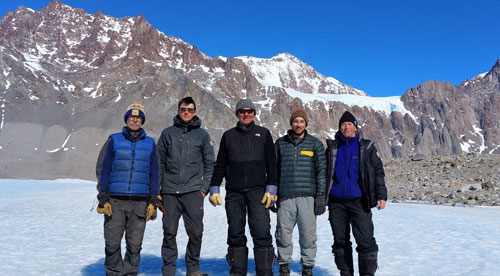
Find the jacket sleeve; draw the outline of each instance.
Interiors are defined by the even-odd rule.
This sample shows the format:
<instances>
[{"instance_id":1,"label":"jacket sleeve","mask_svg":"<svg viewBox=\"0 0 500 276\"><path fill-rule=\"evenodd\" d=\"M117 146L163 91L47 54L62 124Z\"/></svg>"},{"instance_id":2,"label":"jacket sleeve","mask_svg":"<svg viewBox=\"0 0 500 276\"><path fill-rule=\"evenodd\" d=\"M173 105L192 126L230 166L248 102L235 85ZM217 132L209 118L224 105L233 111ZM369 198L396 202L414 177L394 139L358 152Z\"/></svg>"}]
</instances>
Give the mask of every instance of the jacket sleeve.
<instances>
[{"instance_id":1,"label":"jacket sleeve","mask_svg":"<svg viewBox=\"0 0 500 276\"><path fill-rule=\"evenodd\" d=\"M159 164L159 184L160 186L162 182L163 184L163 179L164 173L166 169L167 163L167 144L166 131L164 130L160 136L160 137L157 144L157 148Z\"/></svg>"},{"instance_id":2,"label":"jacket sleeve","mask_svg":"<svg viewBox=\"0 0 500 276\"><path fill-rule=\"evenodd\" d=\"M324 147L322 143L318 140L315 144L314 150L314 154L315 158L314 160L316 180L316 193L319 194L324 194L326 189L326 160Z\"/></svg>"},{"instance_id":3,"label":"jacket sleeve","mask_svg":"<svg viewBox=\"0 0 500 276\"><path fill-rule=\"evenodd\" d=\"M271 135L269 131L267 131L265 146L264 148L265 152L266 175L267 175L266 181L266 185L277 185L278 181L277 176L276 153L274 143Z\"/></svg>"},{"instance_id":4,"label":"jacket sleeve","mask_svg":"<svg viewBox=\"0 0 500 276\"><path fill-rule=\"evenodd\" d=\"M211 179L210 186L220 186L224 177L225 177L225 167L228 161L227 158L226 139L226 134L224 133L221 139L221 140L218 153L217 158L213 172L212 178Z\"/></svg>"},{"instance_id":5,"label":"jacket sleeve","mask_svg":"<svg viewBox=\"0 0 500 276\"><path fill-rule=\"evenodd\" d=\"M158 195L159 193L159 175L158 160L157 149L155 143L153 143L153 148L152 153L150 159L150 167L149 180L150 180L149 184L150 194L153 195Z\"/></svg>"},{"instance_id":6,"label":"jacket sleeve","mask_svg":"<svg viewBox=\"0 0 500 276\"><path fill-rule=\"evenodd\" d=\"M113 157L114 159L113 153L113 149L114 145L113 141L111 137L109 137L100 152L96 166L96 174L98 178L98 185L97 185L99 192L108 192L109 186L109 179L111 172Z\"/></svg>"},{"instance_id":7,"label":"jacket sleeve","mask_svg":"<svg viewBox=\"0 0 500 276\"><path fill-rule=\"evenodd\" d=\"M387 189L385 183L385 173L383 168L383 164L378 154L378 152L375 146L375 145L371 146L373 147L371 151L370 150L369 160L370 164L374 169L375 173L374 178L375 176L375 199L378 200L387 200Z\"/></svg>"},{"instance_id":8,"label":"jacket sleeve","mask_svg":"<svg viewBox=\"0 0 500 276\"><path fill-rule=\"evenodd\" d=\"M214 153L212 145L210 143L210 137L207 132L204 138L203 147L202 151L203 165L204 169L203 173L203 177L202 186L200 190L207 194L210 184L214 169L214 165L215 161Z\"/></svg>"}]
</instances>

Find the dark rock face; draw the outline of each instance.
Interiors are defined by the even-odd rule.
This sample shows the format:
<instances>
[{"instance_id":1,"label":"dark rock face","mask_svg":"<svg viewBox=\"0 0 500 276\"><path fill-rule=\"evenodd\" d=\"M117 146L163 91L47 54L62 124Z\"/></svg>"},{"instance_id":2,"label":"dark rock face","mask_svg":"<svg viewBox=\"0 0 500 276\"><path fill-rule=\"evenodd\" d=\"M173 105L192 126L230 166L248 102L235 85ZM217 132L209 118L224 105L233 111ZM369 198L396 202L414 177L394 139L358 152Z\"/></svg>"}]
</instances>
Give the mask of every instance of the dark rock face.
<instances>
[{"instance_id":1,"label":"dark rock face","mask_svg":"<svg viewBox=\"0 0 500 276\"><path fill-rule=\"evenodd\" d=\"M154 28L142 16L115 18L100 13L90 14L56 0L37 12L20 6L16 11L4 15L0 21L0 177L51 178L69 177L74 178L93 179L94 165L99 150L109 134L120 130L123 123L123 112L132 101L141 100L146 108L146 123L144 127L151 136L158 138L163 128L171 125L180 99L191 95L197 103L199 116L217 148L223 132L236 124L234 105L241 98L251 98L258 108L257 122L270 129L275 139L284 134L289 127L289 117L294 108L304 108L310 117L308 131L323 140L335 135L341 114L349 109L358 120L365 136L375 141L383 160L406 157L421 153L428 156L458 154L465 152L500 153L500 59L487 74L482 74L457 86L447 83L430 81L408 90L400 99L407 112L394 111L389 114L360 104L347 104L337 100L321 100L305 97L316 94L327 95L345 94L371 100L364 92L322 75L308 65L291 55L283 53L269 59L246 57L210 57L178 38L167 36ZM295 97L289 91L298 91L307 96Z\"/></svg>"}]
</instances>

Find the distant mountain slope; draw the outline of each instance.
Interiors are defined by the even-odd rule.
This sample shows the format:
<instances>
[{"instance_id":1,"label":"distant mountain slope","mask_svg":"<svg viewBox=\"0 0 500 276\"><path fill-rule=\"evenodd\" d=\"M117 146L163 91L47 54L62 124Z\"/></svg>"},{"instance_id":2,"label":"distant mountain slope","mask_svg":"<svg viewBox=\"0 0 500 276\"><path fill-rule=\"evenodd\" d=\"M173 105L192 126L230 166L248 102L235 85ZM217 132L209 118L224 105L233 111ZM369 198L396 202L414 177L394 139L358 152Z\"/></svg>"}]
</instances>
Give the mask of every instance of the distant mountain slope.
<instances>
[{"instance_id":1,"label":"distant mountain slope","mask_svg":"<svg viewBox=\"0 0 500 276\"><path fill-rule=\"evenodd\" d=\"M500 112L499 61L491 70L457 86L447 83L431 81L410 89L401 97L374 98L359 90L330 77L324 76L313 68L290 54L282 53L268 59L253 57L209 57L181 39L166 35L152 27L143 16L116 18L99 13L90 14L56 0L38 11L23 7L4 15L0 21L0 158L1 177L66 177L93 178L93 168L97 153L108 134L121 128L126 107L133 101L141 100L146 108L147 121L145 127L149 134L157 138L163 128L171 125L176 112L178 100L187 95L194 97L199 108L198 114L212 138L216 150L223 131L235 126L234 105L241 98L251 98L258 107L257 121L270 129L275 139L284 134L289 127L288 119L292 110L298 107L306 108L310 117L309 131L323 140L334 136L338 126L338 119L345 110L351 110L356 116L365 135L374 140L384 160L421 153L430 155L455 154L466 152L500 153L499 117Z\"/></svg>"}]
</instances>

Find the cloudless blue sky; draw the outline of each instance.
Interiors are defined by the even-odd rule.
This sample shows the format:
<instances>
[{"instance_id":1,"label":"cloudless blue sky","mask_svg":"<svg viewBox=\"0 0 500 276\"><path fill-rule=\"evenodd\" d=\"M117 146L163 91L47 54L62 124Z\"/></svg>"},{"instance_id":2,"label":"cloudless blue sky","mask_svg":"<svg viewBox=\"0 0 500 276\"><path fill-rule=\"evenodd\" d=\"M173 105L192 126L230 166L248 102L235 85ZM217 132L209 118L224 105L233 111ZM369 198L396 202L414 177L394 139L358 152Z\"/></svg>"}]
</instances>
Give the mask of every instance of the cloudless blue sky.
<instances>
[{"instance_id":1,"label":"cloudless blue sky","mask_svg":"<svg viewBox=\"0 0 500 276\"><path fill-rule=\"evenodd\" d=\"M167 35L177 37L197 47L208 56L238 56L247 55L264 58L269 58L281 52L287 52L307 63L324 75L333 77L342 82L364 91L373 96L388 96L401 95L408 89L428 80L448 81L456 85L479 74L490 70L500 56L500 0L477 0L473 1L455 0L323 0L174 0L135 1L89 0L62 0L65 4L94 13L101 9L104 14L116 17L143 15L149 23ZM47 5L49 0L8 0L0 4L0 14L15 10L20 5L37 10Z\"/></svg>"}]
</instances>

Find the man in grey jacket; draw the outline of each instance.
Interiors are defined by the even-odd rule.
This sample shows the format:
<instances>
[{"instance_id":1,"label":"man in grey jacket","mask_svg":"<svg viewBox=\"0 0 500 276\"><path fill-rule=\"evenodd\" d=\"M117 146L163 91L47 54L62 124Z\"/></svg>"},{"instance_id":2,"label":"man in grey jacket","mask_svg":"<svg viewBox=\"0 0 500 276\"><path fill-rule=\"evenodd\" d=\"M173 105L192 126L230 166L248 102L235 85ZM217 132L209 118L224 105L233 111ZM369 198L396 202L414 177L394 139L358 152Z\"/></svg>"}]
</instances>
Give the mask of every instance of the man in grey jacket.
<instances>
[{"instance_id":1,"label":"man in grey jacket","mask_svg":"<svg viewBox=\"0 0 500 276\"><path fill-rule=\"evenodd\" d=\"M178 113L173 119L174 125L163 130L158 143L158 150L160 161L160 188L161 196L158 197L162 204L164 213L163 220L164 237L161 251L163 260L162 273L165 276L175 275L178 253L176 241L179 219L183 217L184 225L189 238L185 255L185 262L188 276L197 276L208 275L200 271L199 258L201 249L203 226L203 202L209 188L214 165L214 154L209 135L201 126L201 120L196 115L196 106L194 101L190 96L181 100L178 105Z\"/></svg>"},{"instance_id":2,"label":"man in grey jacket","mask_svg":"<svg viewBox=\"0 0 500 276\"><path fill-rule=\"evenodd\" d=\"M326 201L324 193L326 184L326 163L323 144L315 137L307 133L307 115L304 110L298 109L293 112L290 119L291 128L287 134L276 141L275 145L278 161L278 203L276 237L276 241L278 252L278 262L280 266L280 276L290 275L290 264L292 260L293 244L292 239L293 229L298 225L302 270L302 276L310 276L314 267L317 248L316 241L316 216L323 214L325 210Z\"/></svg>"}]
</instances>

